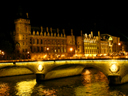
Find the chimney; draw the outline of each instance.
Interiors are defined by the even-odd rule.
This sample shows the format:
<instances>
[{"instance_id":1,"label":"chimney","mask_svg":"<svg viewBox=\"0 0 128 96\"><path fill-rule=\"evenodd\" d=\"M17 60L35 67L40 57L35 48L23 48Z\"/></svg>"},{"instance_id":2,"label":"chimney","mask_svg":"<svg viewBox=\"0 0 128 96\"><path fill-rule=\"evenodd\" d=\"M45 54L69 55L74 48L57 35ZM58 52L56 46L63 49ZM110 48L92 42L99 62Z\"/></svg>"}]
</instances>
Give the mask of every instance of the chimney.
<instances>
[{"instance_id":1,"label":"chimney","mask_svg":"<svg viewBox=\"0 0 128 96\"><path fill-rule=\"evenodd\" d=\"M62 29L63 34L65 34L65 29Z\"/></svg>"},{"instance_id":2,"label":"chimney","mask_svg":"<svg viewBox=\"0 0 128 96\"><path fill-rule=\"evenodd\" d=\"M91 31L91 37L93 37L93 31Z\"/></svg>"},{"instance_id":3,"label":"chimney","mask_svg":"<svg viewBox=\"0 0 128 96\"><path fill-rule=\"evenodd\" d=\"M57 33L59 33L59 28L57 28Z\"/></svg>"},{"instance_id":4,"label":"chimney","mask_svg":"<svg viewBox=\"0 0 128 96\"><path fill-rule=\"evenodd\" d=\"M73 29L71 29L71 35L73 35Z\"/></svg>"},{"instance_id":5,"label":"chimney","mask_svg":"<svg viewBox=\"0 0 128 96\"><path fill-rule=\"evenodd\" d=\"M82 34L82 30L80 31L81 33L81 37L83 33Z\"/></svg>"},{"instance_id":6,"label":"chimney","mask_svg":"<svg viewBox=\"0 0 128 96\"><path fill-rule=\"evenodd\" d=\"M27 18L29 18L28 13L26 13Z\"/></svg>"},{"instance_id":7,"label":"chimney","mask_svg":"<svg viewBox=\"0 0 128 96\"><path fill-rule=\"evenodd\" d=\"M85 38L87 38L87 33L85 33Z\"/></svg>"},{"instance_id":8,"label":"chimney","mask_svg":"<svg viewBox=\"0 0 128 96\"><path fill-rule=\"evenodd\" d=\"M48 32L48 27L46 27L46 32Z\"/></svg>"},{"instance_id":9,"label":"chimney","mask_svg":"<svg viewBox=\"0 0 128 96\"><path fill-rule=\"evenodd\" d=\"M52 34L52 27L50 27L50 31Z\"/></svg>"},{"instance_id":10,"label":"chimney","mask_svg":"<svg viewBox=\"0 0 128 96\"><path fill-rule=\"evenodd\" d=\"M41 25L41 32L43 32L43 27Z\"/></svg>"},{"instance_id":11,"label":"chimney","mask_svg":"<svg viewBox=\"0 0 128 96\"><path fill-rule=\"evenodd\" d=\"M100 31L98 31L98 35L100 38Z\"/></svg>"}]
</instances>

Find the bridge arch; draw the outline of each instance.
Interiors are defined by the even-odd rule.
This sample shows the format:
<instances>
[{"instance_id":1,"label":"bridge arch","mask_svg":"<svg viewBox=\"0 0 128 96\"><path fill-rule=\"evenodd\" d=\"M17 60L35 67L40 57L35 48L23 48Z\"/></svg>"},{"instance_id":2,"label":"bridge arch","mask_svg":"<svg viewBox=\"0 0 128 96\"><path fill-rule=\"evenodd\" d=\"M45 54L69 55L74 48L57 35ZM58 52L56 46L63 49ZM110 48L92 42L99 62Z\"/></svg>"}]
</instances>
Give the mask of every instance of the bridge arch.
<instances>
[{"instance_id":1,"label":"bridge arch","mask_svg":"<svg viewBox=\"0 0 128 96\"><path fill-rule=\"evenodd\" d=\"M87 69L88 68L93 68L100 71L101 72L107 77L108 77L107 74L107 73L104 69L99 67L95 65L90 64L92 65L90 65L89 63L85 65L83 64L66 64L57 66L49 70L45 75L45 79L51 79L65 77L71 76L78 75L82 74L83 70Z\"/></svg>"},{"instance_id":2,"label":"bridge arch","mask_svg":"<svg viewBox=\"0 0 128 96\"><path fill-rule=\"evenodd\" d=\"M30 74L34 74L33 70L30 69L30 68L22 66L23 67L19 66L6 66L1 68L0 69L0 77L12 76L21 75Z\"/></svg>"}]
</instances>

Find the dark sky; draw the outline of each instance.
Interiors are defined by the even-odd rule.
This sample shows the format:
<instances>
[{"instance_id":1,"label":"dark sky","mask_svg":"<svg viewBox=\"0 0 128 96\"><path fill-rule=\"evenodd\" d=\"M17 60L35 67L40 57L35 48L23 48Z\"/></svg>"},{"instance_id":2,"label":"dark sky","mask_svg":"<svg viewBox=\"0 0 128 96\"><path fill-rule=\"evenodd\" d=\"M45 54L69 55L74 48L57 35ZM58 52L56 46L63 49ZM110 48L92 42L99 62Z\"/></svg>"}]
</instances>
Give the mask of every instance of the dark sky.
<instances>
[{"instance_id":1,"label":"dark sky","mask_svg":"<svg viewBox=\"0 0 128 96\"><path fill-rule=\"evenodd\" d=\"M121 5L115 4L115 3L110 6L106 3L102 3L102 5L98 4L100 5L84 2L86 3L81 2L80 4L76 2L75 3L63 2L57 2L59 3L51 2L46 2L42 1L44 2L36 2L26 3L11 4L9 3L7 4L3 7L1 7L1 17L0 28L1 32L0 33L7 33L11 30L13 29L13 24L17 11L18 13L19 7L20 6L21 6L23 10L23 12L28 12L31 21L31 25L34 26L41 26L39 25L46 26L56 28L63 28L67 29L66 34L70 34L69 30L72 28L74 29L74 34L76 35L80 35L80 30L83 30L83 33L87 33L89 34L91 30L94 31L94 34L97 34L98 29L102 33L107 33L116 36L120 36L122 40L128 40L128 18L126 5L123 5L123 8Z\"/></svg>"}]
</instances>

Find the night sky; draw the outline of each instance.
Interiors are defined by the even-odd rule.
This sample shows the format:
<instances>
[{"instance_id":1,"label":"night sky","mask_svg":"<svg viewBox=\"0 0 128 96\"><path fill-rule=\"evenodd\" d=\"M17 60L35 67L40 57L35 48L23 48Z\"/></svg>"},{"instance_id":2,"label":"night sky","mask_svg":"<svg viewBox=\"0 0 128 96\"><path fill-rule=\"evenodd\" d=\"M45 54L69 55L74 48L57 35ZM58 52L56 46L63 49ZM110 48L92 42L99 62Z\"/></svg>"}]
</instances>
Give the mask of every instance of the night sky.
<instances>
[{"instance_id":1,"label":"night sky","mask_svg":"<svg viewBox=\"0 0 128 96\"><path fill-rule=\"evenodd\" d=\"M4 5L6 6L2 7L1 8L1 15L0 30L1 30L0 34L4 34L7 33L6 35L11 31L15 30L14 29L14 23L13 25L14 20L16 17L16 13L20 11L19 10L21 7L23 12L28 12L32 27L33 26L38 26L40 27L41 25L45 27L61 28L65 28L66 29L66 33L67 35L69 34L70 36L70 29L73 28L74 30L74 34L76 35L80 35L80 30L83 30L83 33L87 33L90 34L90 31L94 31L94 35L97 35L97 31L100 31L101 33L102 34L107 33L116 36L120 36L121 38L121 40L123 40L127 41L128 39L128 23L127 6L123 5L123 8L121 5L115 4L110 6L106 3L102 3L102 5L92 4L91 2L89 3L86 2L86 3L81 2L80 4L77 2L73 3L65 2L57 2L59 3L51 2L46 2L42 1L44 2L37 2L25 3L11 4L9 3Z\"/></svg>"}]
</instances>

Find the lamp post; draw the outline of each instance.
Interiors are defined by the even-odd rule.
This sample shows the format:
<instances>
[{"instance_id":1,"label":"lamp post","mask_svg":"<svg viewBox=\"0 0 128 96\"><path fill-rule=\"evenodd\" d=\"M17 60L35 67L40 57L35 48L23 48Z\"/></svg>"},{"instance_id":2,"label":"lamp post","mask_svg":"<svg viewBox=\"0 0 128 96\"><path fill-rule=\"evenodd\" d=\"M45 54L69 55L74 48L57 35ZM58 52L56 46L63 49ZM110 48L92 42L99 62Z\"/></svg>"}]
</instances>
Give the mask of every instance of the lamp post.
<instances>
[{"instance_id":1,"label":"lamp post","mask_svg":"<svg viewBox=\"0 0 128 96\"><path fill-rule=\"evenodd\" d=\"M30 52L28 50L27 55L27 59L30 59Z\"/></svg>"},{"instance_id":2,"label":"lamp post","mask_svg":"<svg viewBox=\"0 0 128 96\"><path fill-rule=\"evenodd\" d=\"M49 47L46 48L47 52L47 57L48 55Z\"/></svg>"},{"instance_id":3,"label":"lamp post","mask_svg":"<svg viewBox=\"0 0 128 96\"><path fill-rule=\"evenodd\" d=\"M119 41L118 46L118 54L120 51L121 43Z\"/></svg>"},{"instance_id":4,"label":"lamp post","mask_svg":"<svg viewBox=\"0 0 128 96\"><path fill-rule=\"evenodd\" d=\"M72 47L68 50L70 50L70 54L72 55L69 56L72 56L73 48Z\"/></svg>"},{"instance_id":5,"label":"lamp post","mask_svg":"<svg viewBox=\"0 0 128 96\"><path fill-rule=\"evenodd\" d=\"M0 58L3 59L5 54L5 52L1 50L0 51L0 55L1 57Z\"/></svg>"}]
</instances>

